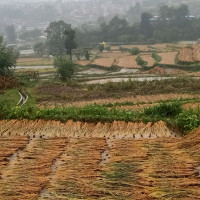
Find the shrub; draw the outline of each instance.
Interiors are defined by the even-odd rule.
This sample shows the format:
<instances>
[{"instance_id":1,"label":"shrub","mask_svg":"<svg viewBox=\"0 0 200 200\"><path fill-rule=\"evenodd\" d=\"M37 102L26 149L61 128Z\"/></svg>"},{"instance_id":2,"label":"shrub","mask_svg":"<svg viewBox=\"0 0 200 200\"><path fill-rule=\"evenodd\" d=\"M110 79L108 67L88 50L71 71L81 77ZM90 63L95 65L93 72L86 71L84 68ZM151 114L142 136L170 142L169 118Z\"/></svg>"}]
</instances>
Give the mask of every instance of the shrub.
<instances>
[{"instance_id":1,"label":"shrub","mask_svg":"<svg viewBox=\"0 0 200 200\"><path fill-rule=\"evenodd\" d=\"M122 46L120 46L119 49L122 53L127 52L131 51L129 50L131 49L125 48Z\"/></svg>"},{"instance_id":2,"label":"shrub","mask_svg":"<svg viewBox=\"0 0 200 200\"><path fill-rule=\"evenodd\" d=\"M90 59L90 55L88 51L87 52L86 50L85 55L86 60L89 60Z\"/></svg>"},{"instance_id":3,"label":"shrub","mask_svg":"<svg viewBox=\"0 0 200 200\"><path fill-rule=\"evenodd\" d=\"M62 81L66 81L70 79L71 79L74 74L75 68L75 64L66 57L59 56L61 57L56 57L54 60L54 67L58 68L57 69L57 73L59 77Z\"/></svg>"},{"instance_id":4,"label":"shrub","mask_svg":"<svg viewBox=\"0 0 200 200\"><path fill-rule=\"evenodd\" d=\"M184 111L178 115L175 121L177 126L182 128L185 132L189 132L189 131L193 130L199 126L200 122L200 120L196 114L191 111L188 111L186 110Z\"/></svg>"},{"instance_id":5,"label":"shrub","mask_svg":"<svg viewBox=\"0 0 200 200\"><path fill-rule=\"evenodd\" d=\"M160 56L156 53L152 53L152 58L156 61L154 62L158 63L162 61L162 57Z\"/></svg>"},{"instance_id":6,"label":"shrub","mask_svg":"<svg viewBox=\"0 0 200 200\"><path fill-rule=\"evenodd\" d=\"M140 49L137 47L135 47L131 49L130 52L132 55L138 55L140 53Z\"/></svg>"},{"instance_id":7,"label":"shrub","mask_svg":"<svg viewBox=\"0 0 200 200\"><path fill-rule=\"evenodd\" d=\"M99 51L102 53L104 50L104 46L105 45L101 44L99 46Z\"/></svg>"},{"instance_id":8,"label":"shrub","mask_svg":"<svg viewBox=\"0 0 200 200\"><path fill-rule=\"evenodd\" d=\"M143 67L144 67L149 63L145 61L144 61L141 56L138 56L136 59L137 64Z\"/></svg>"},{"instance_id":9,"label":"shrub","mask_svg":"<svg viewBox=\"0 0 200 200\"><path fill-rule=\"evenodd\" d=\"M174 117L178 115L182 112L183 108L182 110L182 103L178 101L171 103L162 103L157 106L153 106L155 107L148 108L144 110L144 114L148 116L164 118L170 118Z\"/></svg>"},{"instance_id":10,"label":"shrub","mask_svg":"<svg viewBox=\"0 0 200 200\"><path fill-rule=\"evenodd\" d=\"M3 90L17 87L18 85L18 81L14 78L10 76L0 76L0 90Z\"/></svg>"}]
</instances>

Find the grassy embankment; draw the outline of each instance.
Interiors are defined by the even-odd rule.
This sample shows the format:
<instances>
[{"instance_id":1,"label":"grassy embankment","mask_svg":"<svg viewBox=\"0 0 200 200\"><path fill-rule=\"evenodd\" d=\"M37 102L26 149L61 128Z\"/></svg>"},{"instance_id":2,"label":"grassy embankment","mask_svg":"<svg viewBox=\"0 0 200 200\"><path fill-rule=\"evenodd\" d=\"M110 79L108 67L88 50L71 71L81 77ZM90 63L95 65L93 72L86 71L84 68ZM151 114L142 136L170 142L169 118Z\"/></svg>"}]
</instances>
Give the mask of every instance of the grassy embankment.
<instances>
[{"instance_id":1,"label":"grassy embankment","mask_svg":"<svg viewBox=\"0 0 200 200\"><path fill-rule=\"evenodd\" d=\"M70 87L62 83L54 85L56 90L53 91L52 85L46 85L40 86L39 92L36 94L34 90L35 86L33 86L26 90L29 94L31 98L26 106L19 107L12 104L2 103L1 108L2 111L0 115L0 119L27 119L34 120L38 119L53 120L58 120L64 122L68 120L91 122L95 123L100 122L127 121L134 122L142 121L145 122L154 122L162 120L176 127L178 127L184 131L188 131L193 129L200 125L200 109L191 110L185 110L181 107L183 103L199 102L199 98L190 98L182 100L174 100L172 101L168 100L160 102L158 101L159 104L149 108L139 111L131 110L133 111L121 110L114 107L115 106L135 104L132 102L122 102L121 104L115 105L110 104L102 105L93 104L81 107L74 106L65 108L55 108L49 109L47 108L41 109L35 106L35 98L40 99L44 89L46 92L46 100L51 101L54 96L60 99L73 102L76 97L76 101L82 101L83 94L86 99L90 98L99 99L113 96L117 97L117 95L126 96L154 94L183 93L199 93L199 85L200 80L182 78L182 79L145 82L135 82L110 83L102 85L82 86L78 85L74 85ZM16 90L6 92L16 92ZM10 98L8 94L6 98ZM57 91L58 94L53 94Z\"/></svg>"}]
</instances>

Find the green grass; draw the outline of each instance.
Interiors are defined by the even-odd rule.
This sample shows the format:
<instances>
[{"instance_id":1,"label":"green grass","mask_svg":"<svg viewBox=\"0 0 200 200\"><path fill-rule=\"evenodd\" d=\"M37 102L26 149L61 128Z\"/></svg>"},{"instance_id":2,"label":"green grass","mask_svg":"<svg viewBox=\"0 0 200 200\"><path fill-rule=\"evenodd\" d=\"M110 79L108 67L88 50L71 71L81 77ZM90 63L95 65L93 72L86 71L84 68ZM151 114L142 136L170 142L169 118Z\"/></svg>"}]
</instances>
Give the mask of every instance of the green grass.
<instances>
[{"instance_id":1,"label":"green grass","mask_svg":"<svg viewBox=\"0 0 200 200\"><path fill-rule=\"evenodd\" d=\"M8 104L12 106L18 105L16 104L19 102L20 98L20 96L17 89L10 89L8 90L7 90L2 93L0 93L0 101L2 102L6 102L6 104Z\"/></svg>"}]
</instances>

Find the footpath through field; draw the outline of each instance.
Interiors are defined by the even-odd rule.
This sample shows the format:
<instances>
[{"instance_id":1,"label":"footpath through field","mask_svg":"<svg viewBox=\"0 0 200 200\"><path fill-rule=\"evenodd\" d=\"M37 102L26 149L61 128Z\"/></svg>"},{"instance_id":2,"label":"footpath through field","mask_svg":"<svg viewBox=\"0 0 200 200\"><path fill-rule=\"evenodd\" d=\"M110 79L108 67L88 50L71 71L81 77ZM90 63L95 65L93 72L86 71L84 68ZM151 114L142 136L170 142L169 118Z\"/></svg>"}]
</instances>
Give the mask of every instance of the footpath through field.
<instances>
[{"instance_id":1,"label":"footpath through field","mask_svg":"<svg viewBox=\"0 0 200 200\"><path fill-rule=\"evenodd\" d=\"M45 127L45 122L41 121L33 122L26 121L22 122L13 120L11 121L0 121L0 200L58 200L71 199L76 200L85 199L92 200L96 199L105 200L120 200L124 199L131 200L175 199L188 200L200 199L200 128L181 139L178 134L167 128L163 122L139 125L127 123L101 124L96 125L88 124L88 130L85 123L66 125L61 126L58 122L49 122ZM135 137L139 133L141 137ZM74 134L77 132L83 134ZM98 134L94 132L98 130Z\"/></svg>"}]
</instances>

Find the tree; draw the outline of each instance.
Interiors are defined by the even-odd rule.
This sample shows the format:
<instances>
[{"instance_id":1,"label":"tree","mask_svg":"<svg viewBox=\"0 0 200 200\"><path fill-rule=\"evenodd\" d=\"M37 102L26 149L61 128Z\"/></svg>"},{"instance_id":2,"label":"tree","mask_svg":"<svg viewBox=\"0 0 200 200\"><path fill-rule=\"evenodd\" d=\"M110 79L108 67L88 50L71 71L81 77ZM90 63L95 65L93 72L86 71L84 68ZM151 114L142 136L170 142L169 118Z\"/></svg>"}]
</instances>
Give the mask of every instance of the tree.
<instances>
[{"instance_id":1,"label":"tree","mask_svg":"<svg viewBox=\"0 0 200 200\"><path fill-rule=\"evenodd\" d=\"M6 30L7 42L9 44L15 44L16 42L16 34L14 25L10 25L6 27L5 32Z\"/></svg>"},{"instance_id":2,"label":"tree","mask_svg":"<svg viewBox=\"0 0 200 200\"><path fill-rule=\"evenodd\" d=\"M71 55L70 56L70 60L72 60L72 51L74 48L75 50L77 46L75 42L75 30L72 29L70 25L70 27L68 31L67 29L65 32L66 37L65 40L65 46L67 54Z\"/></svg>"},{"instance_id":3,"label":"tree","mask_svg":"<svg viewBox=\"0 0 200 200\"><path fill-rule=\"evenodd\" d=\"M135 47L131 49L130 52L132 55L138 55L140 53L140 49L137 47Z\"/></svg>"},{"instance_id":4,"label":"tree","mask_svg":"<svg viewBox=\"0 0 200 200\"><path fill-rule=\"evenodd\" d=\"M183 5L181 5L175 9L175 10L174 14L175 18L179 20L179 19L184 18L189 15L189 9L187 5L181 4Z\"/></svg>"},{"instance_id":5,"label":"tree","mask_svg":"<svg viewBox=\"0 0 200 200\"><path fill-rule=\"evenodd\" d=\"M67 80L71 79L74 74L75 68L75 64L70 60L66 57L64 56L59 56L54 59L54 67L57 68L57 73L59 77L62 81L67 81Z\"/></svg>"},{"instance_id":6,"label":"tree","mask_svg":"<svg viewBox=\"0 0 200 200\"><path fill-rule=\"evenodd\" d=\"M166 21L166 19L172 18L174 15L174 7L170 7L166 5L162 6L161 6L159 11L160 15L160 18L165 21Z\"/></svg>"},{"instance_id":7,"label":"tree","mask_svg":"<svg viewBox=\"0 0 200 200\"><path fill-rule=\"evenodd\" d=\"M39 43L38 43L34 45L34 49L35 53L41 56L43 55L45 47L45 44L41 42Z\"/></svg>"},{"instance_id":8,"label":"tree","mask_svg":"<svg viewBox=\"0 0 200 200\"><path fill-rule=\"evenodd\" d=\"M67 24L64 21L60 20L62 21L55 22L51 22L49 26L46 30L45 32L47 33L47 45L49 49L49 53L53 55L61 55L65 53L65 49L66 31L70 30L71 29L71 25Z\"/></svg>"},{"instance_id":9,"label":"tree","mask_svg":"<svg viewBox=\"0 0 200 200\"><path fill-rule=\"evenodd\" d=\"M104 46L105 45L101 44L99 46L99 51L102 53L104 50Z\"/></svg>"},{"instance_id":10,"label":"tree","mask_svg":"<svg viewBox=\"0 0 200 200\"><path fill-rule=\"evenodd\" d=\"M0 36L0 75L3 76L9 75L11 73L10 69L15 66L17 57L13 51L13 50L5 46L7 45L5 43L2 36Z\"/></svg>"},{"instance_id":11,"label":"tree","mask_svg":"<svg viewBox=\"0 0 200 200\"><path fill-rule=\"evenodd\" d=\"M145 12L143 12L141 16L141 25L140 23L141 33L143 34L148 38L152 36L152 28L150 22L151 17L152 19L152 14Z\"/></svg>"}]
</instances>

